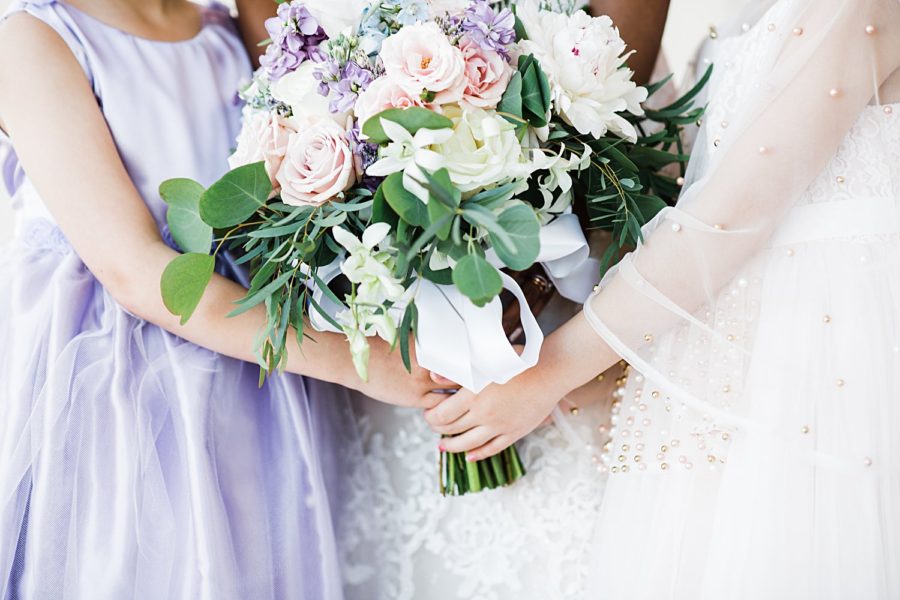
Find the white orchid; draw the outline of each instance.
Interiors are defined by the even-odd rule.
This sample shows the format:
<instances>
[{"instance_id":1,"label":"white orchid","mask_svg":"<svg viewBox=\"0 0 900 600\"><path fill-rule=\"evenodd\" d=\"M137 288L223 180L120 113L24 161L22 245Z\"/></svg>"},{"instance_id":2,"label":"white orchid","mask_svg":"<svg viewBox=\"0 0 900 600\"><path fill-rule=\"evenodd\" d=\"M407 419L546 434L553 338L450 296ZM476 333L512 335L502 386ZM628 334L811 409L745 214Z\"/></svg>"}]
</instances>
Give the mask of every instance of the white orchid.
<instances>
[{"instance_id":1,"label":"white orchid","mask_svg":"<svg viewBox=\"0 0 900 600\"><path fill-rule=\"evenodd\" d=\"M341 271L354 285L354 294L347 298L349 309L336 315L336 319L341 325L349 340L355 367L362 378L366 380L369 348L367 337L377 335L392 345L396 342L398 325L395 315L383 309L386 304L402 302L407 291L398 279L393 276L394 257L389 251L379 250L379 245L387 238L391 227L385 223L377 223L366 228L360 239L339 226L332 230L335 240L348 251L348 255L341 264Z\"/></svg>"},{"instance_id":2,"label":"white orchid","mask_svg":"<svg viewBox=\"0 0 900 600\"><path fill-rule=\"evenodd\" d=\"M376 301L383 300L396 301L401 298L405 290L398 279L393 276L394 257L390 252L378 250L378 246L390 234L390 226L386 223L377 223L366 228L360 239L339 226L332 229L335 240L348 251L348 255L341 265L341 270L348 279L357 286L357 297L364 301Z\"/></svg>"},{"instance_id":3,"label":"white orchid","mask_svg":"<svg viewBox=\"0 0 900 600\"><path fill-rule=\"evenodd\" d=\"M571 173L586 169L590 164L592 153L591 149L587 144L583 144L583 151L581 155L575 152L568 152L565 146L560 145L558 153L553 153L548 149L534 151L537 169L548 173L537 179L537 188L540 192L544 201L544 205L537 210L542 220L547 220L567 209L571 205L573 198L573 179Z\"/></svg>"},{"instance_id":4,"label":"white orchid","mask_svg":"<svg viewBox=\"0 0 900 600\"><path fill-rule=\"evenodd\" d=\"M367 169L367 173L372 176L384 176L403 171L405 189L414 194L424 202L428 202L428 190L418 182L426 180L425 172L432 173L445 166L445 159L441 154L432 149L432 146L443 143L450 139L454 133L452 129L419 129L414 135L397 123L383 118L379 120L385 133L392 140L380 153L380 159Z\"/></svg>"}]
</instances>

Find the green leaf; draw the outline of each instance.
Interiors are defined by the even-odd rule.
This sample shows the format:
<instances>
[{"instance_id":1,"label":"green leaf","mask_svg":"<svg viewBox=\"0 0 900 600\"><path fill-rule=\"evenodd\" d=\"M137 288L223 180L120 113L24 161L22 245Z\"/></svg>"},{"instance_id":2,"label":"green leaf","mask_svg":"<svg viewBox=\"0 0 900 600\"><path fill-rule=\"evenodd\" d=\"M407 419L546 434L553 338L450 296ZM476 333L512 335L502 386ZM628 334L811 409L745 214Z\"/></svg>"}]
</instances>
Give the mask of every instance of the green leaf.
<instances>
[{"instance_id":1,"label":"green leaf","mask_svg":"<svg viewBox=\"0 0 900 600\"><path fill-rule=\"evenodd\" d=\"M522 97L522 75L518 71L513 74L497 108L498 112L510 121L516 124L520 124L523 122Z\"/></svg>"},{"instance_id":2,"label":"green leaf","mask_svg":"<svg viewBox=\"0 0 900 600\"><path fill-rule=\"evenodd\" d=\"M432 201L427 206L428 212L432 225L441 224L434 233L440 240L446 240L450 235L453 217L455 213L453 209L438 201Z\"/></svg>"},{"instance_id":3,"label":"green leaf","mask_svg":"<svg viewBox=\"0 0 900 600\"><path fill-rule=\"evenodd\" d=\"M262 162L237 167L228 173L210 187L200 198L200 214L204 222L215 228L229 228L244 222L260 208L264 206L272 190L271 182Z\"/></svg>"},{"instance_id":4,"label":"green leaf","mask_svg":"<svg viewBox=\"0 0 900 600\"><path fill-rule=\"evenodd\" d=\"M398 214L401 219L410 225L424 227L429 223L427 208L425 204L416 196L407 190L403 185L403 175L400 171L390 175L381 185L385 199L390 207Z\"/></svg>"},{"instance_id":5,"label":"green leaf","mask_svg":"<svg viewBox=\"0 0 900 600\"><path fill-rule=\"evenodd\" d=\"M498 208L510 200L519 184L515 182L511 182L491 189L484 190L469 198L468 203L474 203L488 209L493 209Z\"/></svg>"},{"instance_id":6,"label":"green leaf","mask_svg":"<svg viewBox=\"0 0 900 600\"><path fill-rule=\"evenodd\" d=\"M446 168L442 168L431 174L424 171L427 181L418 183L423 185L429 192L430 198L442 203L448 207L453 208L460 207L462 194L460 190L454 186L450 178L449 172Z\"/></svg>"},{"instance_id":7,"label":"green leaf","mask_svg":"<svg viewBox=\"0 0 900 600\"><path fill-rule=\"evenodd\" d=\"M159 188L160 195L168 206L166 217L172 237L182 251L189 253L209 253L212 242L213 228L202 221L199 210L200 199L205 190L202 185L192 180L180 178L164 181Z\"/></svg>"},{"instance_id":8,"label":"green leaf","mask_svg":"<svg viewBox=\"0 0 900 600\"><path fill-rule=\"evenodd\" d=\"M518 68L522 76L522 115L533 127L543 127L547 125L547 116L551 103L549 81L533 55L524 55L519 58Z\"/></svg>"},{"instance_id":9,"label":"green leaf","mask_svg":"<svg viewBox=\"0 0 900 600\"><path fill-rule=\"evenodd\" d=\"M373 199L371 223L377 223L381 222L388 223L392 229L396 228L400 217L395 213L387 203L385 199L383 183L376 190Z\"/></svg>"},{"instance_id":10,"label":"green leaf","mask_svg":"<svg viewBox=\"0 0 900 600\"><path fill-rule=\"evenodd\" d=\"M172 314L181 317L180 323L184 325L192 315L200 301L213 274L215 263L214 257L207 254L195 253L187 253L179 256L169 263L162 275L160 287L162 298L166 307Z\"/></svg>"},{"instance_id":11,"label":"green leaf","mask_svg":"<svg viewBox=\"0 0 900 600\"><path fill-rule=\"evenodd\" d=\"M478 254L470 254L459 261L453 271L453 281L457 288L477 306L484 306L499 294L502 289L502 282L499 271Z\"/></svg>"},{"instance_id":12,"label":"green leaf","mask_svg":"<svg viewBox=\"0 0 900 600\"><path fill-rule=\"evenodd\" d=\"M540 250L540 225L533 209L524 204L518 204L507 209L498 216L498 224L506 233L508 238L512 240L512 244L508 245L503 237L496 236L492 231L489 235L492 245L498 256L509 268L519 271L524 270L531 266L537 258Z\"/></svg>"},{"instance_id":13,"label":"green leaf","mask_svg":"<svg viewBox=\"0 0 900 600\"><path fill-rule=\"evenodd\" d=\"M265 301L288 282L296 274L292 271L286 271L254 293L248 295L235 303L239 306L226 316L231 317L239 315Z\"/></svg>"},{"instance_id":14,"label":"green leaf","mask_svg":"<svg viewBox=\"0 0 900 600\"><path fill-rule=\"evenodd\" d=\"M383 130L381 119L385 119L399 124L413 135L420 129L445 129L452 128L453 124L450 119L431 110L420 107L412 107L404 109L393 108L381 112L371 117L363 124L362 131L364 135L368 137L368 141L379 145L387 143L390 139Z\"/></svg>"},{"instance_id":15,"label":"green leaf","mask_svg":"<svg viewBox=\"0 0 900 600\"><path fill-rule=\"evenodd\" d=\"M406 306L400 325L398 336L401 356L404 366L411 373L410 344L410 336L414 335L418 317L417 308L414 302L412 302Z\"/></svg>"}]
</instances>

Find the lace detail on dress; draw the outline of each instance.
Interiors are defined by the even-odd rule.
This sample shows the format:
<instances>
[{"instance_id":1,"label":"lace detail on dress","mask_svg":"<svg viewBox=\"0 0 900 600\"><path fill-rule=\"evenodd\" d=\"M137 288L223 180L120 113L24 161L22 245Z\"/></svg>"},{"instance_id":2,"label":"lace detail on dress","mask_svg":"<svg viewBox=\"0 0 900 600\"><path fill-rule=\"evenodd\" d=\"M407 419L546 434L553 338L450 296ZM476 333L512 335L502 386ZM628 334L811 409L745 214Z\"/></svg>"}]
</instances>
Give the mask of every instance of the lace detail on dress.
<instances>
[{"instance_id":1,"label":"lace detail on dress","mask_svg":"<svg viewBox=\"0 0 900 600\"><path fill-rule=\"evenodd\" d=\"M485 599L584 600L584 583L588 573L587 557L605 482L596 452L602 441L595 425L603 419L595 408L583 409L578 418L570 420L590 447L575 446L557 427L548 426L528 436L518 447L529 474L511 487L451 499L440 496L437 489L437 440L417 411L388 407L367 408L362 420L368 445L349 479L354 483L340 533L343 551L345 585L348 599L388 598L395 600ZM386 420L393 435L385 435L374 421Z\"/></svg>"}]
</instances>

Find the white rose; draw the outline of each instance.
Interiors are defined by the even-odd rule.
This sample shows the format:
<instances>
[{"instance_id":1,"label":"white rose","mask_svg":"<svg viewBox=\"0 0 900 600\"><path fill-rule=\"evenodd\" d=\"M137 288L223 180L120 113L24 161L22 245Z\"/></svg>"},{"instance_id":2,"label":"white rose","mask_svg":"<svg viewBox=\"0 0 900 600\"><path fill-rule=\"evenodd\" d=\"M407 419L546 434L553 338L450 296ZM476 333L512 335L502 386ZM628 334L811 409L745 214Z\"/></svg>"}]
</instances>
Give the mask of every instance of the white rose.
<instances>
[{"instance_id":1,"label":"white rose","mask_svg":"<svg viewBox=\"0 0 900 600\"><path fill-rule=\"evenodd\" d=\"M496 113L479 109L463 111L455 107L447 109L446 114L454 123L453 135L448 140L433 147L434 151L442 157L444 165L448 170L452 182L463 192L469 192L493 185L527 177L536 168L530 158L530 152L521 145L514 125Z\"/></svg>"},{"instance_id":2,"label":"white rose","mask_svg":"<svg viewBox=\"0 0 900 600\"><path fill-rule=\"evenodd\" d=\"M331 118L340 125L345 125L347 120L347 113L330 113L328 99L320 94L318 90L318 82L313 75L317 65L312 61L305 61L298 69L285 75L272 84L271 93L274 98L290 107L293 115L291 120L296 122L305 118L326 116Z\"/></svg>"},{"instance_id":3,"label":"white rose","mask_svg":"<svg viewBox=\"0 0 900 600\"><path fill-rule=\"evenodd\" d=\"M528 39L519 43L522 54L533 54L548 77L551 84L554 110L580 133L598 138L610 131L632 141L636 141L637 133L632 125L618 113L627 111L635 115L643 115L641 104L647 97L647 90L634 84L630 70L620 68L627 57L626 47L612 21L607 16L592 18L581 10L569 15L539 10L533 2L522 2L517 5L517 14L527 33Z\"/></svg>"}]
</instances>

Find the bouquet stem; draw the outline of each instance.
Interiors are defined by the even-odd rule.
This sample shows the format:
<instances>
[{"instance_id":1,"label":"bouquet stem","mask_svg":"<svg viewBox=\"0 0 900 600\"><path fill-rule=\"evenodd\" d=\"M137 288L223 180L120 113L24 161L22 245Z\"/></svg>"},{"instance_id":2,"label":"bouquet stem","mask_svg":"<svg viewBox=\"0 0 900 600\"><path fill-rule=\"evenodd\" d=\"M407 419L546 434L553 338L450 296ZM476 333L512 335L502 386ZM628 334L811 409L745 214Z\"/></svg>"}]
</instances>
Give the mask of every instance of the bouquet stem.
<instances>
[{"instance_id":1,"label":"bouquet stem","mask_svg":"<svg viewBox=\"0 0 900 600\"><path fill-rule=\"evenodd\" d=\"M459 496L510 485L521 477L525 475L525 469L515 446L511 446L499 454L487 459L476 462L468 462L464 453L441 453L439 462L440 474L440 486L442 495Z\"/></svg>"}]
</instances>

